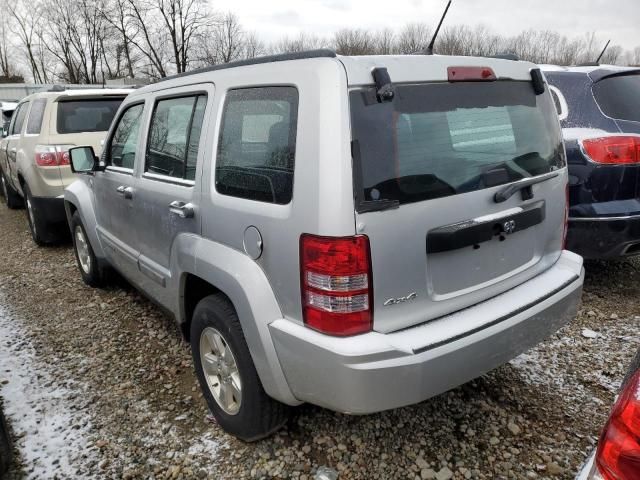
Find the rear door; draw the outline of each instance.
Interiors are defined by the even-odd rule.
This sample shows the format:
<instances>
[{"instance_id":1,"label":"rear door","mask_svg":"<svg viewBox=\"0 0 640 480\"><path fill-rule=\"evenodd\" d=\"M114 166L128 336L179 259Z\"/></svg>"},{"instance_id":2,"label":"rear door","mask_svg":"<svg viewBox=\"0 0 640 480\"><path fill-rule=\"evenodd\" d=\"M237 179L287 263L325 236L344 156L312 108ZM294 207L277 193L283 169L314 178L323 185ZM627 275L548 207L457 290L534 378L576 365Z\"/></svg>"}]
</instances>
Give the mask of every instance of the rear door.
<instances>
[{"instance_id":1,"label":"rear door","mask_svg":"<svg viewBox=\"0 0 640 480\"><path fill-rule=\"evenodd\" d=\"M203 150L200 145L205 136L201 134L207 106L213 97L213 84L203 84L162 91L160 96L156 97L146 137L146 144L141 176L136 182L136 198L134 204L134 214L136 222L142 288L167 307L175 296L176 284L172 282L172 263L176 256L176 248L181 244L180 237L194 233L199 233L201 228L201 213L199 209L200 185L196 181L202 168Z\"/></svg>"},{"instance_id":2,"label":"rear door","mask_svg":"<svg viewBox=\"0 0 640 480\"><path fill-rule=\"evenodd\" d=\"M547 89L543 95L535 95L531 82L502 80L490 82L441 82L398 85L392 102L379 103L372 88L355 88L350 94L356 198L356 226L370 239L374 288L374 329L380 331L398 330L465 308L501 293L533 277L553 264L560 255L564 223L566 174L564 152L555 108ZM504 194L509 185L534 179L533 187Z\"/></svg>"},{"instance_id":3,"label":"rear door","mask_svg":"<svg viewBox=\"0 0 640 480\"><path fill-rule=\"evenodd\" d=\"M15 188L19 187L17 167L17 161L18 151L24 125L25 119L29 109L29 102L27 101L19 104L15 112L10 125L9 134L4 145L6 158L6 167L8 171L5 172L10 181Z\"/></svg>"}]
</instances>

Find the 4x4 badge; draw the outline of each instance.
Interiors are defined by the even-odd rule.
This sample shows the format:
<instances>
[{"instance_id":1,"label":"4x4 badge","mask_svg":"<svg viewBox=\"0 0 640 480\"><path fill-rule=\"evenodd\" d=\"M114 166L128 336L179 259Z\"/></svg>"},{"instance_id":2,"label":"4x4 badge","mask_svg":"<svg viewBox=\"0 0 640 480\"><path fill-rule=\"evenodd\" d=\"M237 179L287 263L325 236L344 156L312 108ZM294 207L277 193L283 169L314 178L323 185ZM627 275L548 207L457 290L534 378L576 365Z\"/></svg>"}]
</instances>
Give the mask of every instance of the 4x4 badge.
<instances>
[{"instance_id":1,"label":"4x4 badge","mask_svg":"<svg viewBox=\"0 0 640 480\"><path fill-rule=\"evenodd\" d=\"M396 305L401 303L405 303L406 302L411 301L417 298L417 294L418 293L414 292L404 297L392 298L391 298L385 301L383 305L386 306Z\"/></svg>"},{"instance_id":2,"label":"4x4 badge","mask_svg":"<svg viewBox=\"0 0 640 480\"><path fill-rule=\"evenodd\" d=\"M503 223L503 232L507 234L511 234L515 232L516 224L515 220L510 220Z\"/></svg>"}]
</instances>

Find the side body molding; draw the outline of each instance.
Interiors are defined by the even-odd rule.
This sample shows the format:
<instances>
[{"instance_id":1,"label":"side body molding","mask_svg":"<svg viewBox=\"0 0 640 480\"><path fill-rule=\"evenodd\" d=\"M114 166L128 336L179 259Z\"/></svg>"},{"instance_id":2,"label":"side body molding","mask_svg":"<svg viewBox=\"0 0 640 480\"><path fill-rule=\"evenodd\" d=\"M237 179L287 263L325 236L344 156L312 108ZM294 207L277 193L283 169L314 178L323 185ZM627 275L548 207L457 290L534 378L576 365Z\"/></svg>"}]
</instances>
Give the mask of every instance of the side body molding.
<instances>
[{"instance_id":1,"label":"side body molding","mask_svg":"<svg viewBox=\"0 0 640 480\"><path fill-rule=\"evenodd\" d=\"M191 271L172 272L172 277L180 279L177 319L180 324L186 322L184 306L185 281L188 274L192 274L208 282L228 296L236 310L251 354L258 374L267 393L274 398L289 405L298 405L303 403L294 397L289 387L278 359L268 326L283 316L272 289L263 271L256 262L243 253L218 243L193 235L181 238L180 246L174 245L177 256L175 264L172 260L172 267L193 266Z\"/></svg>"},{"instance_id":2,"label":"side body molding","mask_svg":"<svg viewBox=\"0 0 640 480\"><path fill-rule=\"evenodd\" d=\"M79 178L67 187L64 192L65 208L68 224L70 224L72 213L70 208L70 204L74 205L79 214L96 257L101 260L105 260L105 255L100 241L97 234L97 222L95 213L94 196L91 188L89 184L93 177L86 175L79 175Z\"/></svg>"}]
</instances>

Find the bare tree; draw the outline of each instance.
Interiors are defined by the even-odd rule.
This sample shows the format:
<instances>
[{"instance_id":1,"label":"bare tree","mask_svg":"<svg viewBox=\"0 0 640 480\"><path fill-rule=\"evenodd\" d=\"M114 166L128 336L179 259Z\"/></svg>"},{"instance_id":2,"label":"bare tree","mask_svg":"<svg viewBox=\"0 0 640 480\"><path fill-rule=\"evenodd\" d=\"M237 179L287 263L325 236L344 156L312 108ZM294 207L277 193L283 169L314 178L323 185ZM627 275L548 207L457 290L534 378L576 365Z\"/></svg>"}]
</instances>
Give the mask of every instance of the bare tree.
<instances>
[{"instance_id":1,"label":"bare tree","mask_svg":"<svg viewBox=\"0 0 640 480\"><path fill-rule=\"evenodd\" d=\"M3 14L0 18L0 74L5 77L13 77L16 73L16 68L14 64L13 55L12 55L14 47L10 41L10 29L9 17ZM6 1L0 4L2 11L6 11Z\"/></svg>"},{"instance_id":2,"label":"bare tree","mask_svg":"<svg viewBox=\"0 0 640 480\"><path fill-rule=\"evenodd\" d=\"M360 29L342 29L334 34L332 42L337 53L344 55L365 55L375 53L376 45L375 40L369 31Z\"/></svg>"},{"instance_id":3,"label":"bare tree","mask_svg":"<svg viewBox=\"0 0 640 480\"><path fill-rule=\"evenodd\" d=\"M7 10L13 21L11 27L11 31L18 37L23 49L26 54L29 67L35 83L42 83L45 81L44 76L44 72L41 71L40 64L37 59L35 42L37 41L37 36L38 26L42 25L42 21L41 8L39 4L33 5L23 0L19 0L14 3L7 3Z\"/></svg>"},{"instance_id":4,"label":"bare tree","mask_svg":"<svg viewBox=\"0 0 640 480\"><path fill-rule=\"evenodd\" d=\"M425 24L419 23L409 23L402 28L398 34L397 39L397 49L399 53L408 54L419 53L426 50L431 38L430 29Z\"/></svg>"},{"instance_id":5,"label":"bare tree","mask_svg":"<svg viewBox=\"0 0 640 480\"><path fill-rule=\"evenodd\" d=\"M327 47L329 42L327 40L317 36L308 34L302 31L297 37L285 37L272 45L271 52L274 53L291 53Z\"/></svg>"}]
</instances>

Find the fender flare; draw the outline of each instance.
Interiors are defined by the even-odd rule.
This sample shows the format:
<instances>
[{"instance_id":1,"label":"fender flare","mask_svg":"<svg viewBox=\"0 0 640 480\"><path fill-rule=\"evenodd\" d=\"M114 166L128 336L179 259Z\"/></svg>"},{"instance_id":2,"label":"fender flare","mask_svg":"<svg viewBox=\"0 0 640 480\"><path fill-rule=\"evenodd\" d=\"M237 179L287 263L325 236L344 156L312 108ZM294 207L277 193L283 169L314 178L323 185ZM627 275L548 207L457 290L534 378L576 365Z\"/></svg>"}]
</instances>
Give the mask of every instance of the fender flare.
<instances>
[{"instance_id":1,"label":"fender flare","mask_svg":"<svg viewBox=\"0 0 640 480\"><path fill-rule=\"evenodd\" d=\"M70 206L73 205L79 214L92 248L96 257L101 260L105 260L105 255L101 244L97 234L97 222L96 218L92 191L84 180L78 179L65 188L64 195L64 204L68 225L71 225L72 212Z\"/></svg>"},{"instance_id":2,"label":"fender flare","mask_svg":"<svg viewBox=\"0 0 640 480\"><path fill-rule=\"evenodd\" d=\"M255 367L266 393L277 400L290 405L298 405L303 403L295 398L289 387L279 361L269 329L269 324L283 316L272 289L264 272L258 264L242 252L195 235L182 238L177 250L176 265L185 267L178 276L180 297L177 319L182 325L185 321L184 293L187 275L191 274L207 282L226 295L233 304L241 324Z\"/></svg>"}]
</instances>

